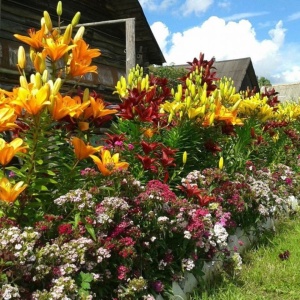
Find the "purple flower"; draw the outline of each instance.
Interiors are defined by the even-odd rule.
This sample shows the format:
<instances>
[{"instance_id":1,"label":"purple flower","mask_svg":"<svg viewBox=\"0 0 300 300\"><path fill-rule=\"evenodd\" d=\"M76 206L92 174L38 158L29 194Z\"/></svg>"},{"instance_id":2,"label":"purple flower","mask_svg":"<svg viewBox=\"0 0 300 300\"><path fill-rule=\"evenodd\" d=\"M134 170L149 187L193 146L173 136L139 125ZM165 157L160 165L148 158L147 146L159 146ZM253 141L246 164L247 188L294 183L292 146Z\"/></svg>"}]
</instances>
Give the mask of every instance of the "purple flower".
<instances>
[{"instance_id":1,"label":"purple flower","mask_svg":"<svg viewBox=\"0 0 300 300\"><path fill-rule=\"evenodd\" d=\"M164 286L162 282L158 280L154 282L153 282L152 286L155 291L155 292L160 293L164 290Z\"/></svg>"}]
</instances>

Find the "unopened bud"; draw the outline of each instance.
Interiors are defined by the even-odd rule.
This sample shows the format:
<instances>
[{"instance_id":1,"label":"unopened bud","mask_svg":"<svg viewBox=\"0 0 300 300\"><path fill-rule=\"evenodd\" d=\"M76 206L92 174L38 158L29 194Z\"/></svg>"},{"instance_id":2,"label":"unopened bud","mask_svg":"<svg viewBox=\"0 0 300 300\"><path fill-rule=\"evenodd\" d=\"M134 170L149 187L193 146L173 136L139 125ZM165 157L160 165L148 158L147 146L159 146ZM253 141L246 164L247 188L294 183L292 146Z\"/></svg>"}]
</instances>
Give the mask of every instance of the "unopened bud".
<instances>
[{"instance_id":1,"label":"unopened bud","mask_svg":"<svg viewBox=\"0 0 300 300\"><path fill-rule=\"evenodd\" d=\"M73 27L71 24L69 24L66 29L63 36L63 43L67 45L70 43L72 37L72 33Z\"/></svg>"},{"instance_id":2,"label":"unopened bud","mask_svg":"<svg viewBox=\"0 0 300 300\"><path fill-rule=\"evenodd\" d=\"M61 78L57 78L53 86L52 92L52 96L53 95L55 96L59 91L61 87L62 83L62 82Z\"/></svg>"},{"instance_id":3,"label":"unopened bud","mask_svg":"<svg viewBox=\"0 0 300 300\"><path fill-rule=\"evenodd\" d=\"M46 26L49 31L53 30L52 29L52 21L50 16L48 12L47 11L43 11L45 12L43 13Z\"/></svg>"},{"instance_id":4,"label":"unopened bud","mask_svg":"<svg viewBox=\"0 0 300 300\"><path fill-rule=\"evenodd\" d=\"M187 160L187 153L188 152L184 151L182 161L183 159L183 164L186 164Z\"/></svg>"},{"instance_id":5,"label":"unopened bud","mask_svg":"<svg viewBox=\"0 0 300 300\"><path fill-rule=\"evenodd\" d=\"M80 12L77 12L74 16L71 22L71 25L74 27L78 24L80 20L81 14Z\"/></svg>"},{"instance_id":6,"label":"unopened bud","mask_svg":"<svg viewBox=\"0 0 300 300\"><path fill-rule=\"evenodd\" d=\"M74 37L74 42L75 44L78 40L82 39L83 35L85 31L85 27L83 26L81 26L78 30L75 36Z\"/></svg>"},{"instance_id":7,"label":"unopened bud","mask_svg":"<svg viewBox=\"0 0 300 300\"><path fill-rule=\"evenodd\" d=\"M83 96L83 102L85 102L89 100L90 94L89 90L87 87L84 91Z\"/></svg>"},{"instance_id":8,"label":"unopened bud","mask_svg":"<svg viewBox=\"0 0 300 300\"><path fill-rule=\"evenodd\" d=\"M223 157L220 157L219 164L219 169L222 170L223 169L224 161Z\"/></svg>"},{"instance_id":9,"label":"unopened bud","mask_svg":"<svg viewBox=\"0 0 300 300\"><path fill-rule=\"evenodd\" d=\"M20 76L20 86L25 89L28 89L28 84L26 79L25 76Z\"/></svg>"},{"instance_id":10,"label":"unopened bud","mask_svg":"<svg viewBox=\"0 0 300 300\"><path fill-rule=\"evenodd\" d=\"M58 16L61 16L62 14L62 3L60 0L57 4L57 8L56 11Z\"/></svg>"},{"instance_id":11,"label":"unopened bud","mask_svg":"<svg viewBox=\"0 0 300 300\"><path fill-rule=\"evenodd\" d=\"M21 69L25 69L26 63L26 56L25 51L23 46L20 46L18 50L18 64Z\"/></svg>"}]
</instances>

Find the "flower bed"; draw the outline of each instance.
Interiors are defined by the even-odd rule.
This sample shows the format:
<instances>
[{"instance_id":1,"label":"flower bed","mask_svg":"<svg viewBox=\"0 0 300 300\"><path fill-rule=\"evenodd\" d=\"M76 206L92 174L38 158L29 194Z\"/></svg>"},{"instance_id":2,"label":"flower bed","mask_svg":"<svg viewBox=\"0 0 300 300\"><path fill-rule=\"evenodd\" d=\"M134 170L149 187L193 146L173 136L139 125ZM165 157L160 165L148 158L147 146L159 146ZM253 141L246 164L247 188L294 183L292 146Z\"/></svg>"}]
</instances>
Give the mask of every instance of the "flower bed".
<instances>
[{"instance_id":1,"label":"flower bed","mask_svg":"<svg viewBox=\"0 0 300 300\"><path fill-rule=\"evenodd\" d=\"M31 46L30 59L36 71L28 80L25 72L26 60L24 48L20 46L18 54L18 66L20 73L20 86L10 91L0 90L0 162L2 169L0 184L0 285L0 294L3 299L152 299L171 298L174 293L188 294L198 279L203 278L205 269L217 259L226 267L238 270L241 266L240 249L247 242L239 231L256 236L261 234L261 224L284 214L295 213L298 208L297 197L300 185L298 152L300 139L297 123L300 111L297 102L278 103L274 89L259 94L252 90L236 93L231 80L216 78L212 68L213 60L207 61L202 53L190 63L190 68L177 87L169 87L168 80L143 73L139 65L117 83L115 92L120 98L120 104L112 106L97 94L88 90L62 92L62 85L69 80L78 80L88 72L96 72L91 59L100 55L100 50L88 47L83 38L85 28L81 27L73 34L79 19L78 13L63 33L59 26L54 28L48 12L44 12L40 31L31 30L28 36L14 35L18 39ZM99 135L101 127L110 120L111 124L108 134ZM57 12L61 17L63 7L59 1Z\"/></svg>"}]
</instances>

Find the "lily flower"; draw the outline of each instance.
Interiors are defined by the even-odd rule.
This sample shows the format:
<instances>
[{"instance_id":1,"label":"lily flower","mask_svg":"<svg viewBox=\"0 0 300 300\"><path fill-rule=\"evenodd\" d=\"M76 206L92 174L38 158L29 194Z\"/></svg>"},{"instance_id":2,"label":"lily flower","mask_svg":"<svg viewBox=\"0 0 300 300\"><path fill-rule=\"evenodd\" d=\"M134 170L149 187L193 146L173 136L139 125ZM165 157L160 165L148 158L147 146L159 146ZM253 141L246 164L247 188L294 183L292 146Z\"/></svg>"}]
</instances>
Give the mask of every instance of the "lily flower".
<instances>
[{"instance_id":1,"label":"lily flower","mask_svg":"<svg viewBox=\"0 0 300 300\"><path fill-rule=\"evenodd\" d=\"M86 119L87 119L92 116L95 119L103 117L107 115L114 114L118 112L116 109L110 109L106 108L106 106L105 102L101 99L99 98L95 99L94 97L90 97L90 107L89 107L85 110L84 117Z\"/></svg>"},{"instance_id":2,"label":"lily flower","mask_svg":"<svg viewBox=\"0 0 300 300\"><path fill-rule=\"evenodd\" d=\"M2 107L4 108L0 108L0 132L6 131L7 130L11 130L18 127L15 123L17 116L14 109L9 107Z\"/></svg>"},{"instance_id":3,"label":"lily flower","mask_svg":"<svg viewBox=\"0 0 300 300\"><path fill-rule=\"evenodd\" d=\"M69 45L64 43L64 41L63 36L62 36L55 40L52 38L48 38L46 39L46 43L44 46L43 55L46 56L44 57L49 56L52 62L58 61L61 58L70 50L75 47L77 46L75 45Z\"/></svg>"},{"instance_id":4,"label":"lily flower","mask_svg":"<svg viewBox=\"0 0 300 300\"><path fill-rule=\"evenodd\" d=\"M52 114L52 118L57 121L62 119L66 116L69 115L72 117L76 115L77 115L78 110L82 112L89 103L79 103L77 98L74 99L68 95L63 97L59 92L54 98L52 103L49 107L50 113Z\"/></svg>"},{"instance_id":5,"label":"lily flower","mask_svg":"<svg viewBox=\"0 0 300 300\"><path fill-rule=\"evenodd\" d=\"M49 104L50 104L49 98L50 92L50 88L48 83L47 83L39 89L34 88L34 84L33 83L29 83L27 87L27 88L21 86L18 90L18 97L16 100L12 101L12 104L15 104L25 109L28 113L32 115L36 115L41 111L43 107Z\"/></svg>"},{"instance_id":6,"label":"lily flower","mask_svg":"<svg viewBox=\"0 0 300 300\"><path fill-rule=\"evenodd\" d=\"M100 151L103 147L103 146L94 147L90 145L84 143L84 141L76 137L72 138L71 142L74 147L74 149L75 155L78 160L82 160L89 157L90 155Z\"/></svg>"},{"instance_id":7,"label":"lily flower","mask_svg":"<svg viewBox=\"0 0 300 300\"><path fill-rule=\"evenodd\" d=\"M11 203L15 201L17 198L23 191L27 186L23 181L19 182L13 186L12 185L7 178L3 177L0 181L0 200Z\"/></svg>"},{"instance_id":8,"label":"lily flower","mask_svg":"<svg viewBox=\"0 0 300 300\"><path fill-rule=\"evenodd\" d=\"M22 146L23 142L24 141L20 138L17 138L13 140L9 143L7 143L4 139L0 138L0 164L3 166L5 166L10 163L10 162L15 155L19 152L23 152L27 147L28 146Z\"/></svg>"},{"instance_id":9,"label":"lily flower","mask_svg":"<svg viewBox=\"0 0 300 300\"><path fill-rule=\"evenodd\" d=\"M72 54L68 72L68 75L72 77L82 76L90 72L97 73L97 66L90 66L91 62L92 62L92 58L98 57L101 54L99 49L88 49L89 46L86 44L84 40L80 39L75 42L76 47L72 49Z\"/></svg>"},{"instance_id":10,"label":"lily flower","mask_svg":"<svg viewBox=\"0 0 300 300\"><path fill-rule=\"evenodd\" d=\"M40 51L44 46L43 41L45 33L45 25L43 25L41 29L39 31L35 31L35 29L30 29L27 31L29 36L30 37L17 34L14 34L14 37L23 42L27 44L33 48L37 51Z\"/></svg>"},{"instance_id":11,"label":"lily flower","mask_svg":"<svg viewBox=\"0 0 300 300\"><path fill-rule=\"evenodd\" d=\"M97 166L102 175L107 176L111 175L114 171L119 170L125 170L128 168L129 164L126 162L119 162L119 153L116 153L111 156L111 155L110 151L105 149L101 151L100 158L99 157L94 155L90 155L94 162Z\"/></svg>"}]
</instances>

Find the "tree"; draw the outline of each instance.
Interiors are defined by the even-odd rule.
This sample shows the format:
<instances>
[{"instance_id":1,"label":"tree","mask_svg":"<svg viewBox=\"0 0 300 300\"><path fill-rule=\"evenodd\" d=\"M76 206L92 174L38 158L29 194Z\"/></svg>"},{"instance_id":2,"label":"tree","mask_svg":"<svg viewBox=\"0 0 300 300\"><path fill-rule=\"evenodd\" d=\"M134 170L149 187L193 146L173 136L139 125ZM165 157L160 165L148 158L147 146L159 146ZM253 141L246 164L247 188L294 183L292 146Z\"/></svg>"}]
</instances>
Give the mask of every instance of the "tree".
<instances>
[{"instance_id":1,"label":"tree","mask_svg":"<svg viewBox=\"0 0 300 300\"><path fill-rule=\"evenodd\" d=\"M263 86L272 86L272 85L269 79L268 79L264 77L259 77L258 79L258 83L260 88Z\"/></svg>"}]
</instances>

